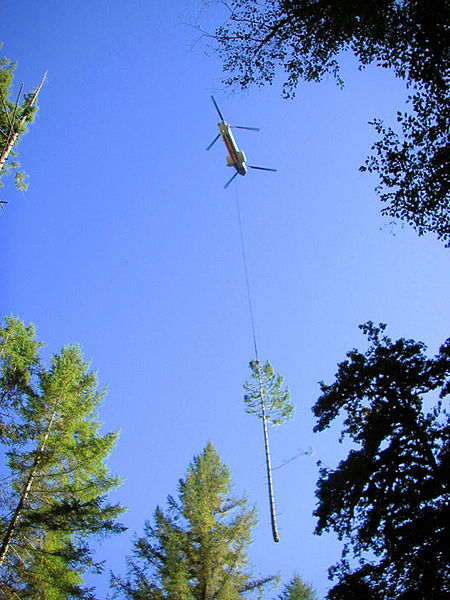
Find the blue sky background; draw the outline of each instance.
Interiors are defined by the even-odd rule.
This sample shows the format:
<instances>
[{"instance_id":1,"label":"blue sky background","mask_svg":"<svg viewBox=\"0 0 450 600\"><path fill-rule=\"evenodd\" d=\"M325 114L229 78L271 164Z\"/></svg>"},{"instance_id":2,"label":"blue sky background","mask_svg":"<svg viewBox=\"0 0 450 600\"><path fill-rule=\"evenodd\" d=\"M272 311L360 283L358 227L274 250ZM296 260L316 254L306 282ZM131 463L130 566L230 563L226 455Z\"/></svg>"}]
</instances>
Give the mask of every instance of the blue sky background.
<instances>
[{"instance_id":1,"label":"blue sky background","mask_svg":"<svg viewBox=\"0 0 450 600\"><path fill-rule=\"evenodd\" d=\"M339 556L340 546L333 536L313 536L317 459L333 467L345 451L338 443L338 429L314 436L311 409L319 394L318 380L332 381L337 365L352 347L365 347L358 325L368 320L388 322L390 335L423 339L433 354L449 334L449 251L430 236L419 238L411 229L381 218L375 178L358 172L376 136L368 121L377 116L392 122L406 95L402 84L389 73L372 67L360 73L352 57L343 57L345 88L341 91L331 78L320 85L301 84L293 101L281 99L281 79L271 87L234 93L221 85L221 67L216 56L207 56L191 22L212 31L226 16L221 5L181 1L6 1L0 7L0 40L4 40L3 55L18 61L15 84L29 90L49 71L40 96L38 117L19 146L21 163L30 176L30 189L22 195L8 182L0 192L8 207L0 214L2 268L0 272L0 311L36 324L47 358L67 343L79 343L110 393L100 413L106 430L122 429L119 444L109 463L126 480L114 498L130 508L124 519L129 533L98 545L98 557L107 560L106 576L89 580L104 599L108 588L108 568L121 574L132 536L175 489L190 460L211 440L231 471L236 490L258 504L259 520L250 554L257 573L281 572L285 583L296 571L323 596L329 587L326 570ZM263 445L259 421L245 414L242 389L253 353L236 209L236 193L241 207L260 358L269 360L290 386L297 418L270 435L274 467L312 447L313 454L300 457L273 473L281 543L271 542ZM261 133L238 131L235 136L251 163L278 168L277 174L251 172L224 191L223 186L232 173L225 166L225 146L219 141L208 154L204 149L217 133L217 114L209 97L213 92L228 122L261 127Z\"/></svg>"}]
</instances>

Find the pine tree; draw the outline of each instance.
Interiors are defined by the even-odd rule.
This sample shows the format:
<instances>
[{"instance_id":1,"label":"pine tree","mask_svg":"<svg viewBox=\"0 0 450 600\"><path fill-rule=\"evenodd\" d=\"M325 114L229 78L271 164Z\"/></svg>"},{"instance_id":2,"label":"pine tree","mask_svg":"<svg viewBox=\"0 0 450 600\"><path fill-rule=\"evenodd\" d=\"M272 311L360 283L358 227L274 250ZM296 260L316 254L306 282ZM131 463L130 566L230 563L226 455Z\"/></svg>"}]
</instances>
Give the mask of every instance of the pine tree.
<instances>
[{"instance_id":1,"label":"pine tree","mask_svg":"<svg viewBox=\"0 0 450 600\"><path fill-rule=\"evenodd\" d=\"M284 586L282 592L278 598L278 600L317 600L317 596L315 590L311 585L304 583L300 576L296 573L288 584Z\"/></svg>"},{"instance_id":2,"label":"pine tree","mask_svg":"<svg viewBox=\"0 0 450 600\"><path fill-rule=\"evenodd\" d=\"M0 384L2 440L8 472L7 485L1 490L2 506L0 517L0 586L2 598L41 599L90 598L92 593L83 587L83 574L89 569L97 570L101 567L94 561L87 540L90 535L103 535L122 531L116 520L123 508L107 503L106 494L120 483L118 477L111 476L105 462L117 441L118 433L100 434L97 410L104 398L104 391L97 389L97 379L77 346L67 346L57 355L53 355L51 369L45 369L38 355L40 345L35 339L34 326L27 327L17 319L8 317L0 330L1 374Z\"/></svg>"},{"instance_id":3,"label":"pine tree","mask_svg":"<svg viewBox=\"0 0 450 600\"><path fill-rule=\"evenodd\" d=\"M23 83L15 100L11 100L14 72L18 64L6 58L0 58L0 186L3 186L1 179L11 171L14 175L16 187L21 190L27 189L26 176L25 172L20 169L20 164L17 159L17 152L16 147L20 138L27 130L27 125L34 120L37 109L36 103L38 95L46 77L45 73L39 85L35 91L24 95L23 101L21 102Z\"/></svg>"},{"instance_id":4,"label":"pine tree","mask_svg":"<svg viewBox=\"0 0 450 600\"><path fill-rule=\"evenodd\" d=\"M0 358L1 362L0 381L0 443L7 443L15 437L16 428L14 422L15 409L21 405L22 394L26 394L31 378L36 375L39 368L39 361L38 354L40 345L35 338L35 330L33 325L26 326L17 319L7 317L3 328L0 329Z\"/></svg>"},{"instance_id":5,"label":"pine tree","mask_svg":"<svg viewBox=\"0 0 450 600\"><path fill-rule=\"evenodd\" d=\"M146 522L143 536L136 538L133 547L133 557L128 560L129 569L126 578L114 577L113 582L117 597L124 597L131 600L145 599L190 600L236 600L240 598L249 598L260 592L275 578L271 576L261 580L253 579L247 559L247 548L251 541L251 531L256 522L256 510L248 508L246 498L237 498L231 495L230 472L220 459L213 445L209 442L202 454L194 458L188 468L186 477L179 482L178 500L168 496L168 509L164 512L160 507L156 509L153 522Z\"/></svg>"},{"instance_id":6,"label":"pine tree","mask_svg":"<svg viewBox=\"0 0 450 600\"><path fill-rule=\"evenodd\" d=\"M259 360L253 360L249 363L253 378L244 384L246 411L250 414L255 414L262 420L266 459L266 463L269 497L272 531L274 541L278 543L279 539L276 523L275 509L268 432L268 425L277 426L293 417L294 407L290 400L290 394L289 389L282 390L283 378L278 374L276 374L268 360L262 368Z\"/></svg>"}]
</instances>

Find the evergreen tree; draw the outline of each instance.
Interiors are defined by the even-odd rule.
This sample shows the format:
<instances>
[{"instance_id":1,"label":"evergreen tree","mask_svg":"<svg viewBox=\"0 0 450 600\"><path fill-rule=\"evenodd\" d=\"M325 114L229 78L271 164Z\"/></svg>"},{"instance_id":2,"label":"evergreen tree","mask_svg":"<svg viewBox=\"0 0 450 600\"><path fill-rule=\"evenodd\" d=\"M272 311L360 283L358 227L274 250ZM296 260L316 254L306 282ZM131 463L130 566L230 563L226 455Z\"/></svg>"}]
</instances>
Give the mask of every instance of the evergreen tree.
<instances>
[{"instance_id":1,"label":"evergreen tree","mask_svg":"<svg viewBox=\"0 0 450 600\"><path fill-rule=\"evenodd\" d=\"M0 443L7 443L15 439L16 429L14 416L16 411L21 405L22 396L30 391L29 385L32 377L36 375L39 369L39 349L41 345L35 340L35 330L33 325L26 326L17 319L7 317L3 326L0 330L0 358L1 362L0 379Z\"/></svg>"},{"instance_id":2,"label":"evergreen tree","mask_svg":"<svg viewBox=\"0 0 450 600\"><path fill-rule=\"evenodd\" d=\"M279 539L276 522L269 443L268 430L268 425L277 426L293 417L294 407L290 400L290 394L289 389L282 390L283 378L278 374L276 374L268 360L262 368L259 360L253 360L249 363L252 374L252 378L244 384L246 411L250 414L255 414L262 420L266 459L266 463L269 497L272 531L274 541L278 543Z\"/></svg>"},{"instance_id":3,"label":"evergreen tree","mask_svg":"<svg viewBox=\"0 0 450 600\"><path fill-rule=\"evenodd\" d=\"M1 490L0 535L0 587L3 598L59 600L71 598L92 598L92 593L83 587L83 574L89 569L98 570L101 566L94 561L88 542L89 536L115 533L124 529L115 521L124 509L107 502L106 495L120 483L118 477L111 476L105 462L117 441L118 433L99 434L101 425L96 412L104 398L104 391L97 389L97 375L89 371L89 364L84 360L78 346L67 346L57 355L53 355L51 369L45 369L38 355L40 345L36 340L33 326L27 327L17 319L9 317L0 330L1 374L0 384L2 441L8 476Z\"/></svg>"},{"instance_id":4,"label":"evergreen tree","mask_svg":"<svg viewBox=\"0 0 450 600\"><path fill-rule=\"evenodd\" d=\"M449 104L450 56L449 0L369 0L365 2L350 0L285 0L262 1L258 0L232 0L227 6L230 11L229 19L215 31L216 47L223 61L227 84L236 84L244 88L253 83L260 85L273 82L279 66L286 73L284 96L293 96L300 80L320 82L329 74L335 77L341 86L340 64L346 50L353 53L362 67L371 64L388 68L405 81L410 91L408 109L397 113L398 126L393 128L376 119L372 122L380 136L372 149L374 153L360 169L378 173L380 181L377 191L383 203L382 214L405 220L421 234L432 231L450 248L449 174L450 118Z\"/></svg>"},{"instance_id":5,"label":"evergreen tree","mask_svg":"<svg viewBox=\"0 0 450 600\"><path fill-rule=\"evenodd\" d=\"M16 147L20 138L27 130L27 125L34 120L37 110L36 101L46 76L42 79L38 87L34 92L25 94L23 100L21 100L23 85L21 87L15 101L11 99L14 73L17 64L6 58L0 58L0 187L2 178L10 172L14 174L15 183L18 189L23 190L27 189L26 176L24 171L20 169L20 164L17 159L17 152Z\"/></svg>"},{"instance_id":6,"label":"evergreen tree","mask_svg":"<svg viewBox=\"0 0 450 600\"><path fill-rule=\"evenodd\" d=\"M279 595L278 600L317 600L317 596L315 590L311 585L304 583L300 576L296 573L288 584L284 586L281 594Z\"/></svg>"},{"instance_id":7,"label":"evergreen tree","mask_svg":"<svg viewBox=\"0 0 450 600\"><path fill-rule=\"evenodd\" d=\"M355 349L349 352L346 360L339 364L335 382L330 385L321 383L322 394L313 409L318 420L314 431L323 431L338 417L344 418L341 438L345 437L353 443L348 455L335 469L322 468L317 490L318 505L315 514L318 518L316 533L333 530L345 543L342 562L329 571L339 581L328 593L329 600L419 600L448 598L450 593L450 434L450 420L447 405L450 391L450 338L444 343L435 357L427 358L425 344L401 338L395 341L383 334L386 325L374 326L371 322L361 327L371 343L364 354ZM348 560L351 551L356 561Z\"/></svg>"},{"instance_id":8,"label":"evergreen tree","mask_svg":"<svg viewBox=\"0 0 450 600\"><path fill-rule=\"evenodd\" d=\"M230 472L220 459L213 445L209 442L202 454L194 458L188 468L186 477L179 482L178 501L169 495L167 511L156 508L153 523L146 521L143 536L136 538L133 545L133 556L128 561L129 570L125 578L113 577L113 585L117 596L133 600L155 599L162 600L234 600L253 597L275 578L269 577L262 580L253 580L247 557L247 548L251 541L251 531L256 522L256 510L248 508L246 498L238 498L231 495Z\"/></svg>"}]
</instances>

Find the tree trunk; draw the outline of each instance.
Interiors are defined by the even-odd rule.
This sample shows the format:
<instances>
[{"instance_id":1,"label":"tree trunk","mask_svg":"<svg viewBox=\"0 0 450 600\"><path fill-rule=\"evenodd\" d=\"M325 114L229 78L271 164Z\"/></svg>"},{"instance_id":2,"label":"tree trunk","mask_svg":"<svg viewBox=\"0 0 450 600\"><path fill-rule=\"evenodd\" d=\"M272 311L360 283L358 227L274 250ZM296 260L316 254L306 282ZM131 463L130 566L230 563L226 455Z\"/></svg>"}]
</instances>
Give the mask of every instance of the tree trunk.
<instances>
[{"instance_id":1,"label":"tree trunk","mask_svg":"<svg viewBox=\"0 0 450 600\"><path fill-rule=\"evenodd\" d=\"M9 155L11 150L16 142L21 132L16 131L7 141L1 153L0 158L0 173ZM46 77L46 72L41 81L30 102L29 106L31 107L35 102ZM26 120L26 116L23 116L19 123L21 125L17 128L20 130L20 126L24 124ZM10 127L14 127L14 122L12 122Z\"/></svg>"},{"instance_id":2,"label":"tree trunk","mask_svg":"<svg viewBox=\"0 0 450 600\"><path fill-rule=\"evenodd\" d=\"M4 536L0 550L0 570L10 546L11 542L13 536L22 511L30 491L43 453L54 421L59 403L59 400L55 406L53 413L51 417L45 434L37 453L25 486L15 511L8 528Z\"/></svg>"},{"instance_id":3,"label":"tree trunk","mask_svg":"<svg viewBox=\"0 0 450 600\"><path fill-rule=\"evenodd\" d=\"M272 478L269 443L267 423L266 416L262 382L261 377L259 359L258 362L258 372L260 388L261 408L265 448L266 460L267 475L271 521L272 531L274 542L279 542L279 537L277 529L274 499Z\"/></svg>"}]
</instances>

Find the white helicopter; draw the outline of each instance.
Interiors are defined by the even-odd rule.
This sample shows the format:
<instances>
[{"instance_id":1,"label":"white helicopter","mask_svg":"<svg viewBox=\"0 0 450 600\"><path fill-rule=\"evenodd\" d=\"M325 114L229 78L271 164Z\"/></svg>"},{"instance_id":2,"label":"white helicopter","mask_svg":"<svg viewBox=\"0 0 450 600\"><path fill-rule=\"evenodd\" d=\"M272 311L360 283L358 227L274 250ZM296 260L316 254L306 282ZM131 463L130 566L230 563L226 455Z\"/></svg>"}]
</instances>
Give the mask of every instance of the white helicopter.
<instances>
[{"instance_id":1,"label":"white helicopter","mask_svg":"<svg viewBox=\"0 0 450 600\"><path fill-rule=\"evenodd\" d=\"M221 119L218 125L219 129L219 133L216 137L206 149L206 150L210 150L217 140L222 137L229 153L226 158L227 166L236 168L236 170L231 179L225 184L224 188L228 187L238 174L245 175L248 168L267 171L276 172L277 169L262 167L251 165L246 165L247 160L244 152L238 148L237 144L231 131L232 128L244 129L254 131L259 131L259 128L239 126L232 126L226 123L214 97L212 95L211 98Z\"/></svg>"}]
</instances>

